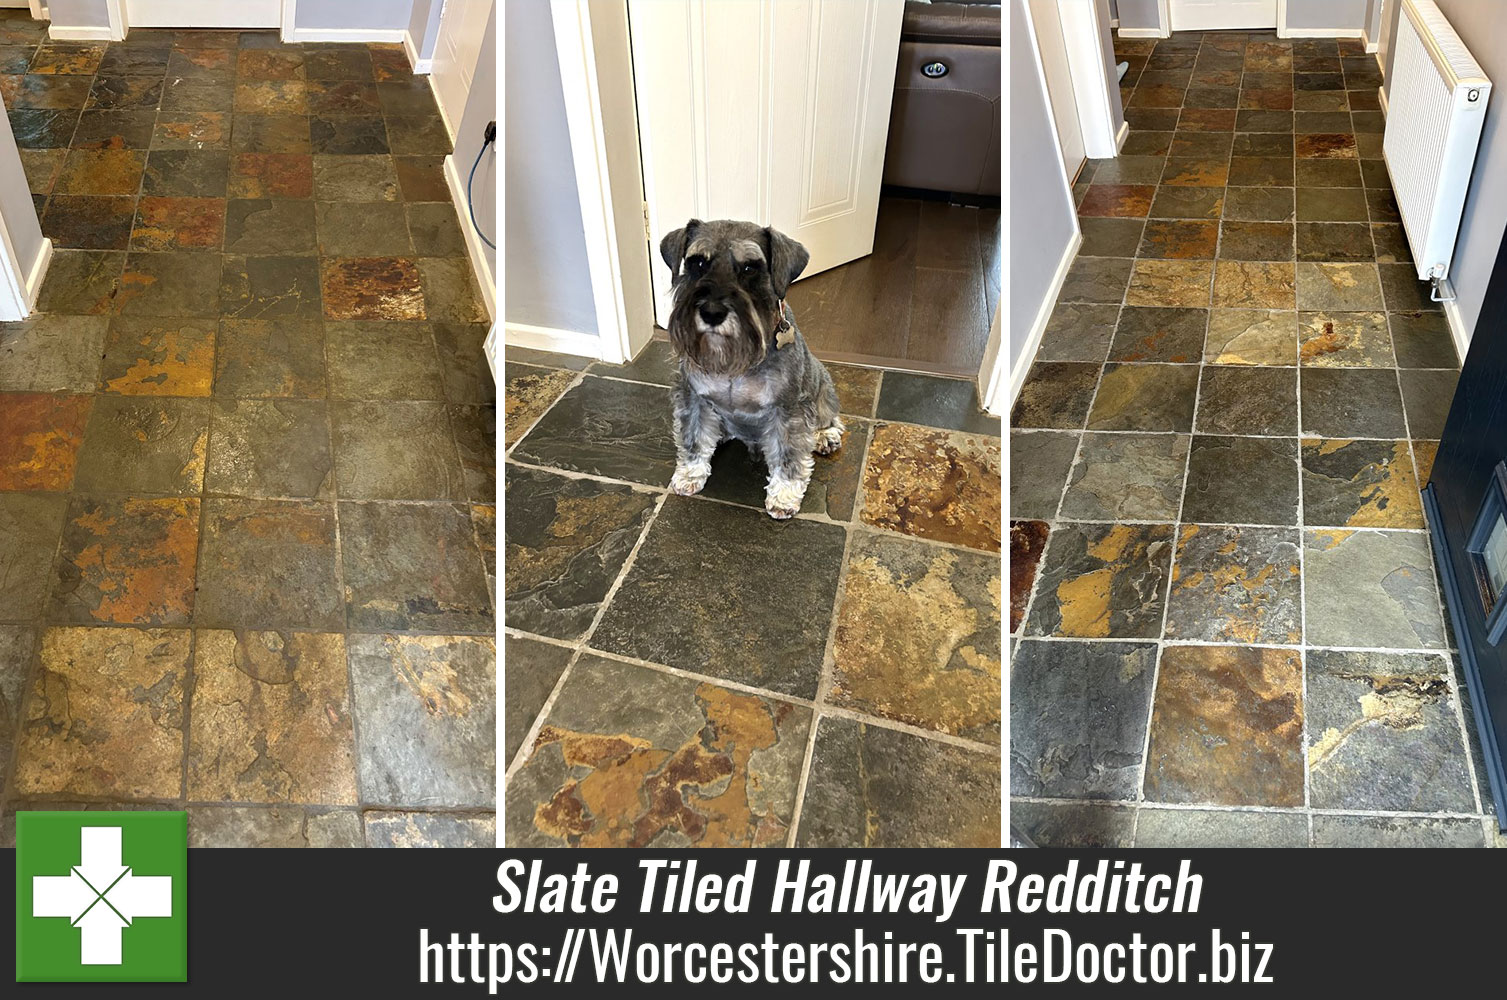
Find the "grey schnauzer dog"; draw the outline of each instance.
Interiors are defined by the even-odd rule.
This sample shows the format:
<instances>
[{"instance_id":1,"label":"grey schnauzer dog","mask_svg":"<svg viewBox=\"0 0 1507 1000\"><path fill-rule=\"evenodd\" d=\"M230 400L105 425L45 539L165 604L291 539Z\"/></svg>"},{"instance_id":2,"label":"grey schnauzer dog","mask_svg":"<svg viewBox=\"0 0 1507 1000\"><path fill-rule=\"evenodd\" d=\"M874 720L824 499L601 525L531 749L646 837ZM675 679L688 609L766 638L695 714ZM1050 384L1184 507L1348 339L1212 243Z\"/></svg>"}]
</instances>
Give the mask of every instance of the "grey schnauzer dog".
<instances>
[{"instance_id":1,"label":"grey schnauzer dog","mask_svg":"<svg viewBox=\"0 0 1507 1000\"><path fill-rule=\"evenodd\" d=\"M827 455L841 448L844 426L838 415L838 398L830 374L808 349L783 298L810 258L804 246L771 228L734 220L692 221L663 237L659 251L674 275L669 340L681 366L672 397L678 462L669 488L680 496L698 494L710 476L712 455L722 440L737 439L764 458L768 471L764 508L775 519L791 518L799 511L814 468L814 454Z\"/></svg>"}]
</instances>

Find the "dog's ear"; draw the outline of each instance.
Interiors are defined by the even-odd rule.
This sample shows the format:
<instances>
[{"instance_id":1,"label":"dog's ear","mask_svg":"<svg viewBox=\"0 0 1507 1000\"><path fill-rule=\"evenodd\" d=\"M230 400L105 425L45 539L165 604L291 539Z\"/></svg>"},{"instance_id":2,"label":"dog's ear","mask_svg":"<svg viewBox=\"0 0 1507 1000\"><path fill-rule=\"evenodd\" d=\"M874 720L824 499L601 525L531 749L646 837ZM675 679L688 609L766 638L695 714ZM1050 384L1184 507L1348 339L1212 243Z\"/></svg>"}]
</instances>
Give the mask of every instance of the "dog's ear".
<instances>
[{"instance_id":1,"label":"dog's ear","mask_svg":"<svg viewBox=\"0 0 1507 1000\"><path fill-rule=\"evenodd\" d=\"M803 245L772 228L765 228L764 233L772 284L776 295L783 300L790 285L803 271L809 261L809 253Z\"/></svg>"},{"instance_id":2,"label":"dog's ear","mask_svg":"<svg viewBox=\"0 0 1507 1000\"><path fill-rule=\"evenodd\" d=\"M660 251L662 258L670 268L673 278L679 274L681 261L684 257L686 248L701 223L699 219L690 219L684 228L677 229L665 235L660 244Z\"/></svg>"}]
</instances>

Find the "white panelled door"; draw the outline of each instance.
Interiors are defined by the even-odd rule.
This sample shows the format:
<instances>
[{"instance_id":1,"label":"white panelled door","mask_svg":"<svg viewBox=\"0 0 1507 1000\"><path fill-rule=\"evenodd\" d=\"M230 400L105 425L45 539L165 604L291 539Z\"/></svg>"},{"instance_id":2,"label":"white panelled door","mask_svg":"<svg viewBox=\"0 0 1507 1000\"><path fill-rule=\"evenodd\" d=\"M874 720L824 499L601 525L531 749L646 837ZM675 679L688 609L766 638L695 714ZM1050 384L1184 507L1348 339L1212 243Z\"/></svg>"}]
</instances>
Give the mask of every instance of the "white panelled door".
<instances>
[{"instance_id":1,"label":"white panelled door","mask_svg":"<svg viewBox=\"0 0 1507 1000\"><path fill-rule=\"evenodd\" d=\"M125 0L126 25L133 28L169 27L174 28L276 28L281 26L282 0Z\"/></svg>"},{"instance_id":2,"label":"white panelled door","mask_svg":"<svg viewBox=\"0 0 1507 1000\"><path fill-rule=\"evenodd\" d=\"M438 105L452 135L460 122L476 68L481 48L486 36L485 29L492 5L491 0L446 0L438 29L431 78Z\"/></svg>"},{"instance_id":3,"label":"white panelled door","mask_svg":"<svg viewBox=\"0 0 1507 1000\"><path fill-rule=\"evenodd\" d=\"M658 240L690 219L739 218L774 226L804 244L811 254L807 276L872 253L904 0L629 0L629 17L657 318L661 325L668 323L670 274L658 255Z\"/></svg>"},{"instance_id":4,"label":"white panelled door","mask_svg":"<svg viewBox=\"0 0 1507 1000\"><path fill-rule=\"evenodd\" d=\"M1267 29L1276 27L1278 0L1170 0L1170 27L1173 31L1196 30Z\"/></svg>"}]
</instances>

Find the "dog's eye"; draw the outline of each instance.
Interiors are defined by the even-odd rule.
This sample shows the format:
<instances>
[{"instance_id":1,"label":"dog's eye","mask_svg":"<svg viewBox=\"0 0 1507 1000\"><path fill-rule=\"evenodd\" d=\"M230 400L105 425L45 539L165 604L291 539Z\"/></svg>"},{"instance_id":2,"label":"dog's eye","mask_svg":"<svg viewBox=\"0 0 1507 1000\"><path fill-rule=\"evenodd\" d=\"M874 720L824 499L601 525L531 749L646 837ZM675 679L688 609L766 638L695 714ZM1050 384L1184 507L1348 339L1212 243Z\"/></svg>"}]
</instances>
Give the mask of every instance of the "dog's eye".
<instances>
[{"instance_id":1,"label":"dog's eye","mask_svg":"<svg viewBox=\"0 0 1507 1000\"><path fill-rule=\"evenodd\" d=\"M685 263L687 272L693 274L698 275L702 273L705 269L707 262L705 257L698 255L694 255L686 258Z\"/></svg>"},{"instance_id":2,"label":"dog's eye","mask_svg":"<svg viewBox=\"0 0 1507 1000\"><path fill-rule=\"evenodd\" d=\"M757 261L750 261L744 263L741 268L742 273L746 276L752 275L758 272L759 268Z\"/></svg>"}]
</instances>

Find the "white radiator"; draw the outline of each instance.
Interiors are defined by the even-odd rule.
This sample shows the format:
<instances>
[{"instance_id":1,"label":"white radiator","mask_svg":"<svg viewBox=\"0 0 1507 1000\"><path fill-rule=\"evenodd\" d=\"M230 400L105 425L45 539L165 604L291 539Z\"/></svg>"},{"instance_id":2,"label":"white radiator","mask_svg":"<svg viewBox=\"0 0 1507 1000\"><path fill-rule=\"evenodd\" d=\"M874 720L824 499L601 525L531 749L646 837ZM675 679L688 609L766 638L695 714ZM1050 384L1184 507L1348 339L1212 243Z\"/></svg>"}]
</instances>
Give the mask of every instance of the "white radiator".
<instances>
[{"instance_id":1,"label":"white radiator","mask_svg":"<svg viewBox=\"0 0 1507 1000\"><path fill-rule=\"evenodd\" d=\"M1394 62L1390 84L1383 150L1401 217L1420 280L1447 277L1492 84L1432 0L1403 0L1394 46Z\"/></svg>"}]
</instances>

